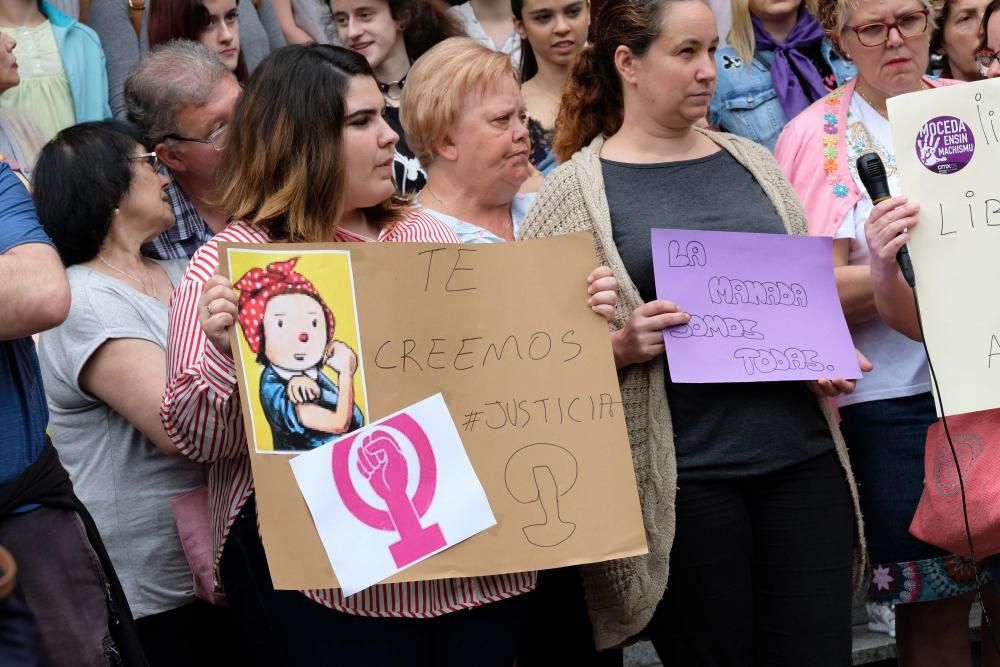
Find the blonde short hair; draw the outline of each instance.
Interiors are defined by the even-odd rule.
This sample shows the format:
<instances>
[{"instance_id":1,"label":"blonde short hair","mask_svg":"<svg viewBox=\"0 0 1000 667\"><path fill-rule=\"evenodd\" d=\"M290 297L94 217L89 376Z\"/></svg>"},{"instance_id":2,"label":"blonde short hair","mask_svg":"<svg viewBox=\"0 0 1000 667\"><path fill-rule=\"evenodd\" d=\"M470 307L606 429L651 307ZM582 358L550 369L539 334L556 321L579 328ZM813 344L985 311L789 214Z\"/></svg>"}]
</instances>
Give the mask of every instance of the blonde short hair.
<instances>
[{"instance_id":1,"label":"blonde short hair","mask_svg":"<svg viewBox=\"0 0 1000 667\"><path fill-rule=\"evenodd\" d=\"M400 119L408 145L422 165L429 166L436 158L436 146L456 124L468 95L482 95L508 77L519 83L519 76L508 55L493 50L468 38L455 37L444 40L430 49L413 64L407 76L400 103Z\"/></svg>"}]
</instances>

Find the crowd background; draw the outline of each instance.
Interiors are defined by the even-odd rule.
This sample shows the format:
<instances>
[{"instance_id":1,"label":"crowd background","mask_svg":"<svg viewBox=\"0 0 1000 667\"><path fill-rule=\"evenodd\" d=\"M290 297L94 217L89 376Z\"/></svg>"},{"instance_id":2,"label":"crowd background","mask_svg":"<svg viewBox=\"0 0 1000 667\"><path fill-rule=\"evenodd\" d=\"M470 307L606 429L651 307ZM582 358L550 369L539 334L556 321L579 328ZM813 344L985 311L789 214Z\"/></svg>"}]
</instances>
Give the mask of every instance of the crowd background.
<instances>
[{"instance_id":1,"label":"crowd background","mask_svg":"<svg viewBox=\"0 0 1000 667\"><path fill-rule=\"evenodd\" d=\"M998 0L418 0L0 0L0 422L0 665L71 665L622 665L622 646L646 636L668 665L842 666L851 664L851 603L858 587L866 589L870 627L896 636L901 666L971 666L968 614L976 596L999 619L998 593L988 568L915 539L907 531L923 486L924 440L936 414L911 296L894 259L919 211L901 195L886 108L892 96L1000 75ZM650 553L644 557L548 571L379 586L346 598L339 590L275 591L264 559L229 332L238 322L274 370L271 399L291 438L318 444L359 424L349 383L358 362L347 347L332 345L323 361L345 390L317 369L292 369L267 348L269 303L288 295L315 296L315 288L289 265L271 272L261 320L239 318L239 303L262 287L233 285L218 273L218 242L374 242L503 243L583 230L593 233L600 265L581 279L580 297L606 322L619 377ZM653 286L650 229L655 227L833 236L834 278L866 377L785 383L688 385L671 382L661 331L689 320L681 304L658 297ZM871 151L882 157L894 197L874 207L862 185L854 160ZM1000 665L996 629L983 627L982 665Z\"/></svg>"}]
</instances>

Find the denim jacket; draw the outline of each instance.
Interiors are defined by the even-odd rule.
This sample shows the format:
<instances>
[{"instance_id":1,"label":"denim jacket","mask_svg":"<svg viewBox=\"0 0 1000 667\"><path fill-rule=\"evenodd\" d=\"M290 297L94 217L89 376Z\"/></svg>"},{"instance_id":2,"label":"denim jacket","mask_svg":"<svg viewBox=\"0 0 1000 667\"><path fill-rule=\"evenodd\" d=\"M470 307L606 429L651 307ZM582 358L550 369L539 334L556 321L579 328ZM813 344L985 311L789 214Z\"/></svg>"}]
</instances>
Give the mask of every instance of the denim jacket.
<instances>
[{"instance_id":1,"label":"denim jacket","mask_svg":"<svg viewBox=\"0 0 1000 667\"><path fill-rule=\"evenodd\" d=\"M760 143L773 152L778 136L788 121L771 81L770 65L774 57L774 51L758 51L750 64L743 62L731 47L720 47L716 54L717 76L717 87L710 107L709 120L711 125ZM837 78L836 86L840 86L848 79L856 74L855 68L836 53L828 39L824 39L822 45L823 56Z\"/></svg>"}]
</instances>

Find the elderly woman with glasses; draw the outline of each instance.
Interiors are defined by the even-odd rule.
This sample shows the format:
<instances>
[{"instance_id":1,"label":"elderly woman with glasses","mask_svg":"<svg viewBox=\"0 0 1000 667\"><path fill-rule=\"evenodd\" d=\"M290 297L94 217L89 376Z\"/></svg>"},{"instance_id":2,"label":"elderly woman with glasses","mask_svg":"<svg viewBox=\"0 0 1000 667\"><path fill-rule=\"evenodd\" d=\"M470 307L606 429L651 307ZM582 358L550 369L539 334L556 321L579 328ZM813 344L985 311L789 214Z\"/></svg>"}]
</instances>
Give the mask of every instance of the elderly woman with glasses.
<instances>
[{"instance_id":1,"label":"elderly woman with glasses","mask_svg":"<svg viewBox=\"0 0 1000 667\"><path fill-rule=\"evenodd\" d=\"M143 147L138 131L118 121L79 124L61 131L41 152L35 167L34 194L40 222L53 241L65 266L72 293L72 306L64 324L40 335L39 358L50 411L49 432L79 496L94 517L135 617L140 639L151 665L202 665L206 647L214 647L230 612L194 598L191 575L171 510L171 499L205 485L204 465L181 458L160 422L158 410L165 383L168 303L184 272L185 261L154 261L141 256L140 246L172 226L175 219L165 193L167 178L158 171L157 156Z\"/></svg>"},{"instance_id":2,"label":"elderly woman with glasses","mask_svg":"<svg viewBox=\"0 0 1000 667\"><path fill-rule=\"evenodd\" d=\"M874 207L857 174L856 159L863 154L876 153L885 165L891 191L899 194L895 150L914 150L914 146L893 146L886 106L891 97L955 82L925 78L935 14L929 0L885 0L857 3L850 0L819 0L817 13L832 42L857 66L857 77L812 105L788 125L777 142L776 156L804 204L811 234L832 237L836 283L855 344L876 366L852 394L839 397L841 425L858 485L871 566L868 592L873 601L895 604L895 627L900 665L970 665L968 617L976 586L972 563L917 540L907 532L923 487L923 456L927 429L936 419L925 354L920 344L890 327L878 314L873 286L881 260L866 238L866 228L904 220L915 221L916 206L897 196ZM998 656L990 655L983 664L994 664Z\"/></svg>"}]
</instances>

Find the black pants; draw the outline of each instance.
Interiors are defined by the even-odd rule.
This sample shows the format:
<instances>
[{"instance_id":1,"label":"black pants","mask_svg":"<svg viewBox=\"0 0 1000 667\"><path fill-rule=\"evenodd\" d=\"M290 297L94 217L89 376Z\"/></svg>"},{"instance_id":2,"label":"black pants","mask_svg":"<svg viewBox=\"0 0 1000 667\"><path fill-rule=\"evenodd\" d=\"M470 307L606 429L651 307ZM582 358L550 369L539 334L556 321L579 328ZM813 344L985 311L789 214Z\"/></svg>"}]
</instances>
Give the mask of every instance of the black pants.
<instances>
[{"instance_id":1,"label":"black pants","mask_svg":"<svg viewBox=\"0 0 1000 667\"><path fill-rule=\"evenodd\" d=\"M228 664L248 664L251 660L245 636L232 610L197 599L190 603L175 609L141 618L136 621L139 638L151 667L217 667Z\"/></svg>"},{"instance_id":2,"label":"black pants","mask_svg":"<svg viewBox=\"0 0 1000 667\"><path fill-rule=\"evenodd\" d=\"M593 630L588 615L579 567L567 567L538 572L537 588L526 595L520 647L518 653L518 667L554 667L558 665L571 665L575 667L621 667L623 663L623 653L621 648L598 652L593 644Z\"/></svg>"},{"instance_id":3,"label":"black pants","mask_svg":"<svg viewBox=\"0 0 1000 667\"><path fill-rule=\"evenodd\" d=\"M252 498L240 513L227 540L221 564L223 583L232 609L239 615L252 637L251 649L257 665L269 667L288 666L411 667L512 667L518 645L523 603L522 596L428 619L375 618L356 616L328 609L308 599L298 591L274 591L256 526L255 506Z\"/></svg>"},{"instance_id":4,"label":"black pants","mask_svg":"<svg viewBox=\"0 0 1000 667\"><path fill-rule=\"evenodd\" d=\"M843 667L851 665L852 557L855 529L852 505L844 472L833 452L779 471L751 479L679 483L676 505L677 529L671 557L667 591L649 627L650 636L664 664L673 666L711 667Z\"/></svg>"}]
</instances>

